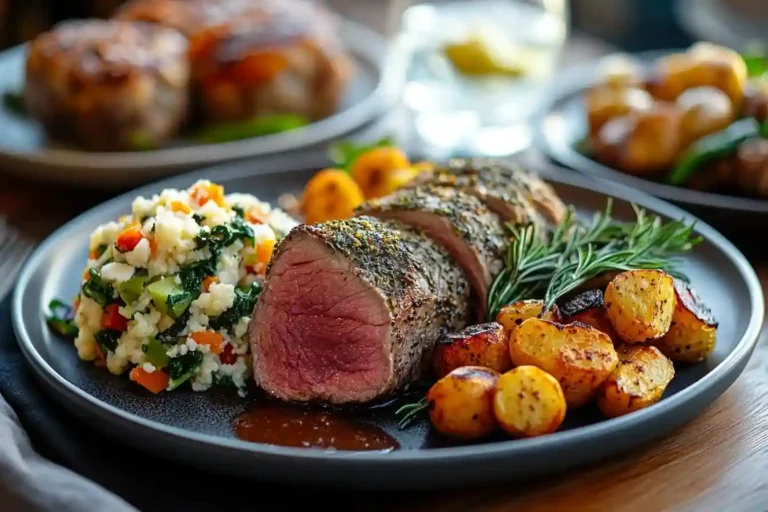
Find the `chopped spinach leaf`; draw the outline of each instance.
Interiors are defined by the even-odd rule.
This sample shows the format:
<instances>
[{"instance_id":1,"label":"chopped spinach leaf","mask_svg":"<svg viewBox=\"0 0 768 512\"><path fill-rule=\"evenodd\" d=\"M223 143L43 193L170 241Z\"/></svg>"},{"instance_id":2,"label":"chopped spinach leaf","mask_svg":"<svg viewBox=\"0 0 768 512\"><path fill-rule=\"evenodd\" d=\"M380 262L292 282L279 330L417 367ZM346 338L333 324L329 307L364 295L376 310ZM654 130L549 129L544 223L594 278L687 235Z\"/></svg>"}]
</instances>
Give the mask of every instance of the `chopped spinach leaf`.
<instances>
[{"instance_id":1,"label":"chopped spinach leaf","mask_svg":"<svg viewBox=\"0 0 768 512\"><path fill-rule=\"evenodd\" d=\"M92 268L89 271L89 280L82 285L82 291L85 296L97 302L103 307L112 303L115 302L115 294L113 286L102 280L100 273L96 269Z\"/></svg>"},{"instance_id":2,"label":"chopped spinach leaf","mask_svg":"<svg viewBox=\"0 0 768 512\"><path fill-rule=\"evenodd\" d=\"M107 250L108 246L107 244L100 244L97 248L95 252L96 256L96 259L100 258L104 253Z\"/></svg>"},{"instance_id":3,"label":"chopped spinach leaf","mask_svg":"<svg viewBox=\"0 0 768 512\"><path fill-rule=\"evenodd\" d=\"M156 338L162 343L167 344L175 343L181 332L182 332L186 325L190 315L190 311L188 307L174 322L168 329L159 333Z\"/></svg>"},{"instance_id":4,"label":"chopped spinach leaf","mask_svg":"<svg viewBox=\"0 0 768 512\"><path fill-rule=\"evenodd\" d=\"M241 218L241 219L245 217L245 213L243 208L242 207L238 205L234 205L233 207L232 205L232 209L235 213L237 217Z\"/></svg>"},{"instance_id":5,"label":"chopped spinach leaf","mask_svg":"<svg viewBox=\"0 0 768 512\"><path fill-rule=\"evenodd\" d=\"M232 306L220 315L209 320L210 327L215 330L228 329L238 322L241 317L246 316L250 316L262 290L262 284L258 282L254 282L250 287L243 288L239 287L235 289L235 298Z\"/></svg>"},{"instance_id":6,"label":"chopped spinach leaf","mask_svg":"<svg viewBox=\"0 0 768 512\"><path fill-rule=\"evenodd\" d=\"M213 379L214 385L220 387L234 388L235 390L237 387L234 383L230 375L225 375L221 376L217 374L214 374Z\"/></svg>"},{"instance_id":7,"label":"chopped spinach leaf","mask_svg":"<svg viewBox=\"0 0 768 512\"><path fill-rule=\"evenodd\" d=\"M114 352L117 347L118 340L122 334L121 331L110 329L105 329L96 333L94 336L102 351L105 355L109 351Z\"/></svg>"},{"instance_id":8,"label":"chopped spinach leaf","mask_svg":"<svg viewBox=\"0 0 768 512\"><path fill-rule=\"evenodd\" d=\"M169 384L169 389L175 389L193 376L201 365L204 357L202 353L197 351L190 351L184 355L172 358L168 364Z\"/></svg>"},{"instance_id":9,"label":"chopped spinach leaf","mask_svg":"<svg viewBox=\"0 0 768 512\"><path fill-rule=\"evenodd\" d=\"M174 318L178 318L189 306L195 298L191 292L185 290L183 292L172 294L167 297L167 305L172 312Z\"/></svg>"},{"instance_id":10,"label":"chopped spinach leaf","mask_svg":"<svg viewBox=\"0 0 768 512\"><path fill-rule=\"evenodd\" d=\"M199 214L195 213L192 217L195 222L199 225L204 221L204 216L203 216Z\"/></svg>"},{"instance_id":11,"label":"chopped spinach leaf","mask_svg":"<svg viewBox=\"0 0 768 512\"><path fill-rule=\"evenodd\" d=\"M79 330L74 320L74 308L57 299L53 299L49 304L49 310L50 314L47 318L48 323L62 335L74 337L77 336Z\"/></svg>"},{"instance_id":12,"label":"chopped spinach leaf","mask_svg":"<svg viewBox=\"0 0 768 512\"><path fill-rule=\"evenodd\" d=\"M5 91L3 94L3 104L17 116L27 116L29 113L25 102L23 93L16 91Z\"/></svg>"}]
</instances>

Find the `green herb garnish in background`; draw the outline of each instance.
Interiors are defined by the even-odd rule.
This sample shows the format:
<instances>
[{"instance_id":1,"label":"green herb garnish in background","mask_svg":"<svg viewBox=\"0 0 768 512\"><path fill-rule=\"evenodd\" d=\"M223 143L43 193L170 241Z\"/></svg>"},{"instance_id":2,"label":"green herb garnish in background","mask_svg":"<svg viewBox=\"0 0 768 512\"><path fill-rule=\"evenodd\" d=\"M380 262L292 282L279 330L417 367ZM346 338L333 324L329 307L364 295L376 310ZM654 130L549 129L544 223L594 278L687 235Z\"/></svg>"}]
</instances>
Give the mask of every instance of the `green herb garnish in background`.
<instances>
[{"instance_id":1,"label":"green herb garnish in background","mask_svg":"<svg viewBox=\"0 0 768 512\"><path fill-rule=\"evenodd\" d=\"M202 128L194 137L197 142L206 143L222 143L273 134L285 132L300 128L308 124L308 119L302 116L290 114L279 114L268 116L263 116L238 122L213 125Z\"/></svg>"},{"instance_id":2,"label":"green herb garnish in background","mask_svg":"<svg viewBox=\"0 0 768 512\"><path fill-rule=\"evenodd\" d=\"M76 337L79 330L74 320L74 309L67 304L57 299L53 299L49 304L49 315L47 318L48 323L57 331L64 336L72 337Z\"/></svg>"},{"instance_id":3,"label":"green herb garnish in background","mask_svg":"<svg viewBox=\"0 0 768 512\"><path fill-rule=\"evenodd\" d=\"M677 162L667 175L666 182L672 185L679 186L683 185L699 170L709 163L726 157L735 154L742 143L751 138L760 137L764 128L754 118L748 117L737 121L722 130L703 137L693 142L690 146L679 158Z\"/></svg>"},{"instance_id":4,"label":"green herb garnish in background","mask_svg":"<svg viewBox=\"0 0 768 512\"><path fill-rule=\"evenodd\" d=\"M553 233L547 236L538 235L531 225L520 226L506 225L512 235L505 259L505 267L495 279L489 290L487 320L494 320L502 307L522 299L544 299L545 311L552 307L558 300L593 279L612 272L636 269L660 269L687 282L687 277L678 270L675 257L690 250L702 240L693 233L694 224L687 225L683 220L664 222L658 216L650 215L633 204L636 219L629 222L614 222L611 215L612 199L609 198L605 211L596 213L588 224L578 222L571 211ZM429 408L428 401L423 396L420 400L402 406L394 413L400 418L399 427L405 428Z\"/></svg>"},{"instance_id":5,"label":"green herb garnish in background","mask_svg":"<svg viewBox=\"0 0 768 512\"><path fill-rule=\"evenodd\" d=\"M350 171L352 164L360 155L378 147L391 147L395 145L395 141L390 137L384 137L372 143L359 143L351 141L340 141L331 145L329 151L329 156L335 167L348 171Z\"/></svg>"},{"instance_id":6,"label":"green herb garnish in background","mask_svg":"<svg viewBox=\"0 0 768 512\"><path fill-rule=\"evenodd\" d=\"M741 54L747 68L747 73L749 77L758 77L762 76L768 72L768 53L764 44L760 43L755 43L750 45L745 52Z\"/></svg>"},{"instance_id":7,"label":"green herb garnish in background","mask_svg":"<svg viewBox=\"0 0 768 512\"><path fill-rule=\"evenodd\" d=\"M21 116L28 116L28 110L26 106L23 93L15 91L5 91L3 94L3 103L7 109L11 110L15 114Z\"/></svg>"}]
</instances>

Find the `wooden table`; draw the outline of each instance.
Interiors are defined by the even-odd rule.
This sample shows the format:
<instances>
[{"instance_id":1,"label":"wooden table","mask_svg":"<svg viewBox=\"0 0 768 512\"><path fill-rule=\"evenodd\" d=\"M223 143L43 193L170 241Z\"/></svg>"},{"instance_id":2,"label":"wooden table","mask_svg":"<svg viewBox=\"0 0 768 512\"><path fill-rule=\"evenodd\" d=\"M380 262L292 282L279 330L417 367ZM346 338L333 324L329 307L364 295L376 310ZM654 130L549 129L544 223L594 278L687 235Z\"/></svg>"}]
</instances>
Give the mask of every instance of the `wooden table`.
<instances>
[{"instance_id":1,"label":"wooden table","mask_svg":"<svg viewBox=\"0 0 768 512\"><path fill-rule=\"evenodd\" d=\"M387 499L386 510L497 511L507 510L544 511L634 511L653 512L665 510L684 511L768 511L768 486L765 482L768 468L768 334L766 329L746 371L729 390L698 418L666 438L617 457L558 476L523 485L507 485L490 488L411 495ZM3 177L0 193L0 216L4 216L33 241L39 241L61 224L81 211L110 197L115 191L102 192L27 182L21 179ZM338 0L332 3L351 5L351 15L371 15L360 3ZM755 261L764 286L768 286L768 264ZM601 53L594 45L584 45L588 52Z\"/></svg>"}]
</instances>

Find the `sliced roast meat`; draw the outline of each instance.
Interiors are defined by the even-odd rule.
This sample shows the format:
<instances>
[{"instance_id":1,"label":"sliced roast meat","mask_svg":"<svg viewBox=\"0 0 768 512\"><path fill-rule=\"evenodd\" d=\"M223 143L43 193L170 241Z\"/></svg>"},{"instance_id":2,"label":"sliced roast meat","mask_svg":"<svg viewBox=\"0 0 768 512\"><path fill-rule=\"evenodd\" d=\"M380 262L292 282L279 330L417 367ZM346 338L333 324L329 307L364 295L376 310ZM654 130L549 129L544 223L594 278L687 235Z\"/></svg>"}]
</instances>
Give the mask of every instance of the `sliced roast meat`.
<instances>
[{"instance_id":1,"label":"sliced roast meat","mask_svg":"<svg viewBox=\"0 0 768 512\"><path fill-rule=\"evenodd\" d=\"M456 158L448 161L446 165L437 167L433 172L423 173L414 183L415 187L425 184L455 187L476 196L485 202L487 206L505 221L520 224L532 223L544 233L548 225L556 225L562 222L566 212L566 207L553 188L535 173L525 170L515 163L499 159L485 158Z\"/></svg>"},{"instance_id":2,"label":"sliced roast meat","mask_svg":"<svg viewBox=\"0 0 768 512\"><path fill-rule=\"evenodd\" d=\"M463 328L468 323L470 286L465 276L445 250L425 236L396 221L383 221L368 216L310 225L303 224L293 229L279 245L268 267L263 292L255 308L249 328L256 381L268 393L283 400L323 402L337 404L367 402L394 392L429 370L436 340L447 333Z\"/></svg>"},{"instance_id":3,"label":"sliced roast meat","mask_svg":"<svg viewBox=\"0 0 768 512\"><path fill-rule=\"evenodd\" d=\"M424 231L427 235L445 248L465 271L475 292L473 299L477 307L477 320L485 316L488 289L494 278L503 269L503 254L508 242L502 222L497 214L490 211L481 200L456 188L423 186L414 188L401 189L390 195L365 202L357 210L358 214L397 219Z\"/></svg>"}]
</instances>

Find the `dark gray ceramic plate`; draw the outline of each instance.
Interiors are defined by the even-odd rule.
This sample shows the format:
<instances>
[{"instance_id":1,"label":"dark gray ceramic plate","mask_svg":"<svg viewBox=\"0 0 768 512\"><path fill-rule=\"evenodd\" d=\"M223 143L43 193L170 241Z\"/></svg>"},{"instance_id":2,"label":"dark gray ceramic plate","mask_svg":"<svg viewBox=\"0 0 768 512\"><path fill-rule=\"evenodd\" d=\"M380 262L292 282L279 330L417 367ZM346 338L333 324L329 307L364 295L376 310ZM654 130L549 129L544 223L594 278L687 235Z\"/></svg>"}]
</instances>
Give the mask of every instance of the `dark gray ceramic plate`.
<instances>
[{"instance_id":1,"label":"dark gray ceramic plate","mask_svg":"<svg viewBox=\"0 0 768 512\"><path fill-rule=\"evenodd\" d=\"M0 106L0 160L3 170L23 173L25 176L66 181L80 185L91 184L101 187L130 185L135 186L185 170L234 160L287 152L316 146L346 135L386 113L397 99L399 88L396 55L388 51L386 41L379 35L367 28L347 20L341 20L340 35L354 60L356 75L346 88L339 111L324 119L289 132L218 144L199 144L181 139L164 148L150 151L124 152L89 152L48 139L42 127L31 118L19 116L5 106ZM0 92L23 90L24 64L26 45L21 45L0 54Z\"/></svg>"},{"instance_id":2,"label":"dark gray ceramic plate","mask_svg":"<svg viewBox=\"0 0 768 512\"><path fill-rule=\"evenodd\" d=\"M583 92L593 81L598 70L596 62L567 69L552 82L535 118L535 144L549 157L560 164L580 172L630 186L674 203L706 221L726 234L743 235L768 221L768 200L755 199L700 191L668 185L633 176L602 164L582 154L575 149L576 145L587 133L586 111L582 99ZM653 59L676 50L630 54L641 62L650 63Z\"/></svg>"},{"instance_id":3,"label":"dark gray ceramic plate","mask_svg":"<svg viewBox=\"0 0 768 512\"><path fill-rule=\"evenodd\" d=\"M570 415L561 431L548 436L525 440L496 439L485 443L454 445L432 434L426 421L400 432L394 425L393 410L385 408L359 418L382 427L399 441L401 449L388 453L325 451L255 444L236 439L230 423L249 403L228 392L197 394L184 391L152 397L131 383L78 360L71 342L55 334L45 325L45 307L52 298L68 299L76 293L86 256L89 233L99 224L129 211L131 200L138 194L148 195L167 187L186 187L199 177L212 177L231 191L249 192L272 202L283 192L300 190L311 173L328 162L312 154L258 164L233 164L168 179L115 198L65 224L36 250L21 273L13 299L13 321L22 351L47 390L73 413L124 443L213 471L302 484L314 483L345 487L414 488L529 478L597 460L657 438L692 419L729 387L744 368L756 342L764 313L763 296L757 277L743 256L721 235L702 223L697 230L707 240L685 259L685 268L720 322L717 349L705 363L680 368L662 401L650 408L618 419L602 420L596 410L586 409ZM633 215L628 199L667 218L684 218L686 213L664 202L624 187L614 186L570 173L545 172L564 199L585 215L604 208L608 193L616 197L615 216L628 220Z\"/></svg>"}]
</instances>

